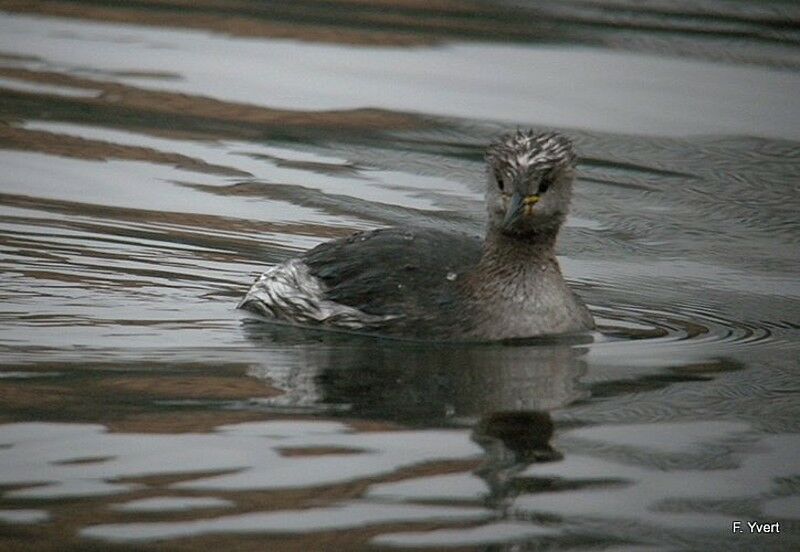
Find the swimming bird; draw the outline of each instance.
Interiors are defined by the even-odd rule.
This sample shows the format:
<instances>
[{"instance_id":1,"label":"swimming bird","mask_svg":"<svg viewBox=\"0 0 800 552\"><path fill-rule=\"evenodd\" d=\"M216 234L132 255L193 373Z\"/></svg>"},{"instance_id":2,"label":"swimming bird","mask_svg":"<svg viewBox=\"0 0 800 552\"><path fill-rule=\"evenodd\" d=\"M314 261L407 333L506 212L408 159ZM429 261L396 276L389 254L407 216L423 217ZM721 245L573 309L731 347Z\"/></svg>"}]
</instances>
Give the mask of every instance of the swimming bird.
<instances>
[{"instance_id":1,"label":"swimming bird","mask_svg":"<svg viewBox=\"0 0 800 552\"><path fill-rule=\"evenodd\" d=\"M488 341L587 331L595 326L588 308L565 283L554 250L557 235L567 215L575 175L576 155L572 142L562 134L519 131L498 137L486 150L486 192L487 222L484 240L475 236L429 228L398 227L361 232L317 246L301 256L267 269L255 282L238 306L277 321L404 338L439 341Z\"/></svg>"}]
</instances>

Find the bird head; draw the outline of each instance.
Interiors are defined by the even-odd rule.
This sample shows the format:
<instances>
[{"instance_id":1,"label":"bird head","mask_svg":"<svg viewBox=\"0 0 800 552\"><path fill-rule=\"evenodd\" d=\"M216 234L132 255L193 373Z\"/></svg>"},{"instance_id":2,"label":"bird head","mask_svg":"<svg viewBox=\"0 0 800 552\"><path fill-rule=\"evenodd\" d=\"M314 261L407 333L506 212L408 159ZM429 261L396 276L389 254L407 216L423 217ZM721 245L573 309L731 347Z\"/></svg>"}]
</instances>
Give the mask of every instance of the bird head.
<instances>
[{"instance_id":1,"label":"bird head","mask_svg":"<svg viewBox=\"0 0 800 552\"><path fill-rule=\"evenodd\" d=\"M486 153L487 170L487 204L489 215L489 225L503 233L518 236L534 235L548 229L558 230L568 211L575 171L576 155L571 141L563 135L553 132L538 134L531 131L518 131L500 137L490 145Z\"/></svg>"}]
</instances>

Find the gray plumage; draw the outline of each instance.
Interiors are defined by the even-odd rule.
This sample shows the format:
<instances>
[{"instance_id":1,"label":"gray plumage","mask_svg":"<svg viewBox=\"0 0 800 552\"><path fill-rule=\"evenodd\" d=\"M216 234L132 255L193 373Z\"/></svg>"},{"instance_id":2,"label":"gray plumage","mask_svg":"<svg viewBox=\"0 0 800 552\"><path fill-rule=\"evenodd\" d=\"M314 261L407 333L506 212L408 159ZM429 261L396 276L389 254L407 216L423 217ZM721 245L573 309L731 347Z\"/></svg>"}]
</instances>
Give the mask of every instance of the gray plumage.
<instances>
[{"instance_id":1,"label":"gray plumage","mask_svg":"<svg viewBox=\"0 0 800 552\"><path fill-rule=\"evenodd\" d=\"M569 205L576 156L570 140L556 133L519 132L504 136L490 145L486 153L488 222L485 239L430 229L394 228L361 233L319 245L302 256L265 271L238 306L278 320L400 337L430 340L495 340L582 331L595 327L590 312L566 285L554 254L555 239Z\"/></svg>"}]
</instances>

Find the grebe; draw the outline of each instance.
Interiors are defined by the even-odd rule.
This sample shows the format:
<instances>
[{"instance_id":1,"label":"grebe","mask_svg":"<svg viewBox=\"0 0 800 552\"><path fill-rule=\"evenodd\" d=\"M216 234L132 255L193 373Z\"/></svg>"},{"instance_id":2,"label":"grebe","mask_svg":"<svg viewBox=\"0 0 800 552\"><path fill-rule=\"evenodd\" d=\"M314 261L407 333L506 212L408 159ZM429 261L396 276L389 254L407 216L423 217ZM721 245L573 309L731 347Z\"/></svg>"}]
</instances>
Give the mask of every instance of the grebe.
<instances>
[{"instance_id":1,"label":"grebe","mask_svg":"<svg viewBox=\"0 0 800 552\"><path fill-rule=\"evenodd\" d=\"M568 211L575 172L576 155L571 140L555 132L540 134L519 131L501 137L490 145L486 153L487 173L486 203L489 216L485 238L427 228L398 227L362 232L317 246L301 256L270 268L259 277L238 306L279 321L422 340L497 340L584 331L595 327L590 311L566 284L554 253L555 240Z\"/></svg>"}]
</instances>

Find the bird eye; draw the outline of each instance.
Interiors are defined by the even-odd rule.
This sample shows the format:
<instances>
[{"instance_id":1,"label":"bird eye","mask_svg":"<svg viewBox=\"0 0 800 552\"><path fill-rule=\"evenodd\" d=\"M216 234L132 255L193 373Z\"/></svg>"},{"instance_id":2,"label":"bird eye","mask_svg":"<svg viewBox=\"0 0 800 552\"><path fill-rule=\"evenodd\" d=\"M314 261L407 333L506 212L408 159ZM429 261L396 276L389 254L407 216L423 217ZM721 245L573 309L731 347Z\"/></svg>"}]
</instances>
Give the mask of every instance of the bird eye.
<instances>
[{"instance_id":1,"label":"bird eye","mask_svg":"<svg viewBox=\"0 0 800 552\"><path fill-rule=\"evenodd\" d=\"M499 189L502 191L504 190L504 185L502 175L500 172L495 172L495 178Z\"/></svg>"},{"instance_id":2,"label":"bird eye","mask_svg":"<svg viewBox=\"0 0 800 552\"><path fill-rule=\"evenodd\" d=\"M545 178L540 182L538 192L539 195L544 194L549 188L552 183L551 179L547 178Z\"/></svg>"}]
</instances>

